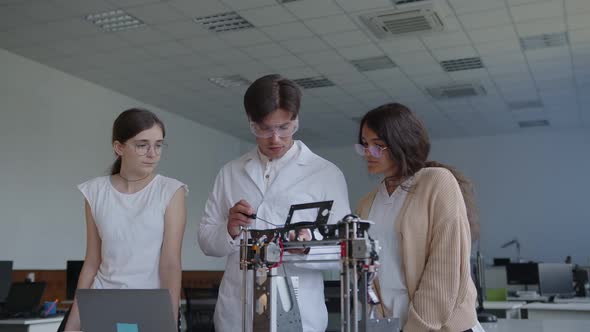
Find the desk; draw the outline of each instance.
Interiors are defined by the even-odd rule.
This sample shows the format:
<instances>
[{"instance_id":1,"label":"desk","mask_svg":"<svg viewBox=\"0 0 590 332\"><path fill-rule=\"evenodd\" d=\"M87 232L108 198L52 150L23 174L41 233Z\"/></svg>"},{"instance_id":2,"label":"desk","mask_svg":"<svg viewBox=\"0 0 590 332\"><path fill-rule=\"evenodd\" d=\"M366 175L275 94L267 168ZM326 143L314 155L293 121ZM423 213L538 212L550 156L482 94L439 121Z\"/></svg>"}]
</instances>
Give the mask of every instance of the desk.
<instances>
[{"instance_id":1,"label":"desk","mask_svg":"<svg viewBox=\"0 0 590 332\"><path fill-rule=\"evenodd\" d=\"M565 320L586 320L587 326L590 326L590 303L530 303L522 307L528 311L528 318L534 320L546 319Z\"/></svg>"},{"instance_id":2,"label":"desk","mask_svg":"<svg viewBox=\"0 0 590 332\"><path fill-rule=\"evenodd\" d=\"M44 318L32 318L26 319L22 318L16 319L10 319L0 320L0 332L56 332L60 324L63 319L63 315L58 317Z\"/></svg>"},{"instance_id":3,"label":"desk","mask_svg":"<svg viewBox=\"0 0 590 332\"><path fill-rule=\"evenodd\" d=\"M544 320L528 320L500 320L496 323L483 323L482 326L486 332L573 332L588 331L589 323L584 321Z\"/></svg>"},{"instance_id":4,"label":"desk","mask_svg":"<svg viewBox=\"0 0 590 332\"><path fill-rule=\"evenodd\" d=\"M546 296L536 295L538 296L523 296L515 297L509 296L507 297L507 301L514 301L521 302L523 301L528 303L529 302L547 302L550 298Z\"/></svg>"},{"instance_id":5,"label":"desk","mask_svg":"<svg viewBox=\"0 0 590 332\"><path fill-rule=\"evenodd\" d=\"M527 303L525 302L499 301L484 301L484 304L483 304L485 311L491 313L495 315L499 318L512 319L521 319L521 308Z\"/></svg>"}]
</instances>

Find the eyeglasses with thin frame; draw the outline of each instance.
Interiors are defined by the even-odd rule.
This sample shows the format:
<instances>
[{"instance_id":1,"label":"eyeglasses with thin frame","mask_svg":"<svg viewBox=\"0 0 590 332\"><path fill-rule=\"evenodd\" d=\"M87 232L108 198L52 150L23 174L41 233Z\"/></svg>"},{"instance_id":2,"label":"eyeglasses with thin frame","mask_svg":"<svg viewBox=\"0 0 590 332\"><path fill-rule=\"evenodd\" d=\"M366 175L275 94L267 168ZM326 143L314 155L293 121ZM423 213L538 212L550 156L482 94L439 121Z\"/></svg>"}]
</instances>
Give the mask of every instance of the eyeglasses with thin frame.
<instances>
[{"instance_id":1,"label":"eyeglasses with thin frame","mask_svg":"<svg viewBox=\"0 0 590 332\"><path fill-rule=\"evenodd\" d=\"M285 138L289 137L293 135L297 132L299 124L298 119L294 119L285 124L273 126L269 126L251 121L250 122L250 127L251 131L256 137L261 138L269 138L277 135L281 138Z\"/></svg>"},{"instance_id":2,"label":"eyeglasses with thin frame","mask_svg":"<svg viewBox=\"0 0 590 332\"><path fill-rule=\"evenodd\" d=\"M144 156L147 155L150 150L153 149L155 155L160 156L162 152L162 150L166 148L167 144L163 141L157 142L153 145L147 142L143 141L138 141L131 143L134 148L136 153L140 156Z\"/></svg>"},{"instance_id":3,"label":"eyeglasses with thin frame","mask_svg":"<svg viewBox=\"0 0 590 332\"><path fill-rule=\"evenodd\" d=\"M357 153L362 156L365 156L367 150L369 154L375 158L379 158L383 156L383 151L387 149L387 146L370 145L366 146L362 144L356 144L354 146Z\"/></svg>"}]
</instances>

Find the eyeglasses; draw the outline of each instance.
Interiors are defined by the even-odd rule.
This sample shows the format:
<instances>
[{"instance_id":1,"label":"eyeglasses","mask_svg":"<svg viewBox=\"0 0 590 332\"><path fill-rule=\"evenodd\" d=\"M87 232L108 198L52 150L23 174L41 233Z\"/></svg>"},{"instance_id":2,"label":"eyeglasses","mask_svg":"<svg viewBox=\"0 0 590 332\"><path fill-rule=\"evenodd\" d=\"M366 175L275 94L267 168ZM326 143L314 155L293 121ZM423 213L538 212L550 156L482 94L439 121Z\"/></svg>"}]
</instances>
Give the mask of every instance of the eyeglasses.
<instances>
[{"instance_id":1,"label":"eyeglasses","mask_svg":"<svg viewBox=\"0 0 590 332\"><path fill-rule=\"evenodd\" d=\"M277 134L280 138L284 138L292 136L298 129L298 119L296 119L282 125L273 126L269 126L251 121L250 126L251 131L256 137L263 138L270 138Z\"/></svg>"},{"instance_id":2,"label":"eyeglasses","mask_svg":"<svg viewBox=\"0 0 590 332\"><path fill-rule=\"evenodd\" d=\"M367 150L369 151L370 155L374 157L375 158L380 158L383 154L383 150L387 149L386 145L385 147L374 145L365 146L357 143L354 146L357 153L362 156L365 156Z\"/></svg>"},{"instance_id":3,"label":"eyeglasses","mask_svg":"<svg viewBox=\"0 0 590 332\"><path fill-rule=\"evenodd\" d=\"M136 152L139 156L143 156L147 155L151 148L152 149L153 149L155 155L160 156L162 152L162 150L168 145L164 142L158 142L153 145L150 144L145 142L137 142L133 144Z\"/></svg>"}]
</instances>

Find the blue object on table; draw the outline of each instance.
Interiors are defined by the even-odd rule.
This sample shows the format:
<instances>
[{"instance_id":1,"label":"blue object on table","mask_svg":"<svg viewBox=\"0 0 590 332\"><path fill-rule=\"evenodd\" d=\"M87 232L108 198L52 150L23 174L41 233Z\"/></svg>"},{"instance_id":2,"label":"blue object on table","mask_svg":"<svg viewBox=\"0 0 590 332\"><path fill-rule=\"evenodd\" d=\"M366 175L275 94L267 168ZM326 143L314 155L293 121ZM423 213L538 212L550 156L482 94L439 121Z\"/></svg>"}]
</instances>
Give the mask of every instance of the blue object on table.
<instances>
[{"instance_id":1,"label":"blue object on table","mask_svg":"<svg viewBox=\"0 0 590 332\"><path fill-rule=\"evenodd\" d=\"M137 324L121 323L117 323L117 332L138 332L138 326Z\"/></svg>"}]
</instances>

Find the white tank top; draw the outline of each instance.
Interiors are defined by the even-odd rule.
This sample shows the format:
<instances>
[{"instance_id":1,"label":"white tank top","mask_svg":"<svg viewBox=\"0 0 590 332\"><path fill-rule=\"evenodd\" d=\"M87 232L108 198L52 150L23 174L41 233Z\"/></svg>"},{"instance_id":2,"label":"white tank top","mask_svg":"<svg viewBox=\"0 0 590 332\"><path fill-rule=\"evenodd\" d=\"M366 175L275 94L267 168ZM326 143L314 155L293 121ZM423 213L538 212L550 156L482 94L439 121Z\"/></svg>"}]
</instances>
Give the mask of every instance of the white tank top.
<instances>
[{"instance_id":1,"label":"white tank top","mask_svg":"<svg viewBox=\"0 0 590 332\"><path fill-rule=\"evenodd\" d=\"M143 289L151 289L160 288L159 263L164 231L164 217L166 209L173 195L179 188L183 188L188 194L188 186L172 178L156 175L146 187L136 193L128 194L117 191L113 186L109 176L98 177L77 186L88 202L102 242L101 251L102 261L91 288L96 289L122 289L126 288Z\"/></svg>"}]
</instances>

